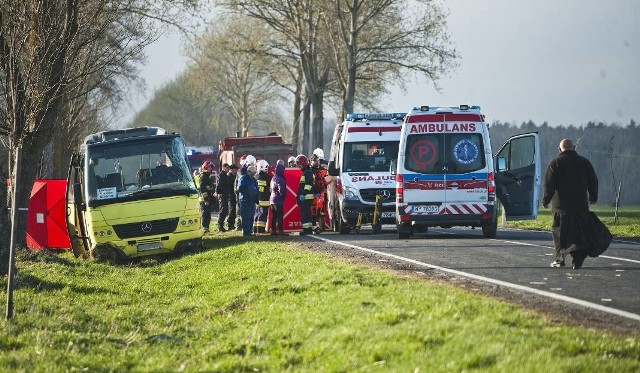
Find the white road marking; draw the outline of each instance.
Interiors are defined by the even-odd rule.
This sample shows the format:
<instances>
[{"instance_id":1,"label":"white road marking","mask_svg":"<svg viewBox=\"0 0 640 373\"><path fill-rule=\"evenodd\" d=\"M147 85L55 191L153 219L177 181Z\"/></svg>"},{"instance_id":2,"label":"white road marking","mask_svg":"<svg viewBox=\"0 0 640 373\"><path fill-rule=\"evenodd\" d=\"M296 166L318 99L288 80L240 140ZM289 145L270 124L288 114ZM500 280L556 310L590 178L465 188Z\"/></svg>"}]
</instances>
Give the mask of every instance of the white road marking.
<instances>
[{"instance_id":1,"label":"white road marking","mask_svg":"<svg viewBox=\"0 0 640 373\"><path fill-rule=\"evenodd\" d=\"M492 241L496 241L501 242L518 245L524 246L528 246L544 248L554 250L554 247L550 246L522 242L506 240L498 239L491 239ZM611 256L605 255L601 255L598 257L608 259L628 262L640 264L640 260L629 259L625 258ZM448 232L436 230L440 234L459 235L459 232ZM614 240L615 241L625 243L629 242ZM539 231L534 231L537 232Z\"/></svg>"},{"instance_id":2,"label":"white road marking","mask_svg":"<svg viewBox=\"0 0 640 373\"><path fill-rule=\"evenodd\" d=\"M328 239L320 236L309 236L318 240L348 247L358 250L375 254L391 258L413 264L472 279L510 288L554 299L578 305L600 311L634 320L640 321L640 315L625 311L566 296L521 285L464 272L434 265L396 255L383 252L351 244Z\"/></svg>"}]
</instances>

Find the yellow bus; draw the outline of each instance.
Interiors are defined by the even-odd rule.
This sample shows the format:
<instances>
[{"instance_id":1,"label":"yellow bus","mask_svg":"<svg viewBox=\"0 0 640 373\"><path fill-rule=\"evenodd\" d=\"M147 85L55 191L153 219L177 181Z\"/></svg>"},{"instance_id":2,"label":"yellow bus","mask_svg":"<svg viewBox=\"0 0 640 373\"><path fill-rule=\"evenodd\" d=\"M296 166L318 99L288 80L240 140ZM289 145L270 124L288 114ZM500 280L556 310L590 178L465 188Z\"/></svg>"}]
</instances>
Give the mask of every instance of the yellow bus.
<instances>
[{"instance_id":1,"label":"yellow bus","mask_svg":"<svg viewBox=\"0 0 640 373\"><path fill-rule=\"evenodd\" d=\"M157 254L161 254L199 247L202 241L203 231L200 219L198 196L189 168L185 146L180 136L158 127L141 127L137 128L104 131L87 136L78 153L73 154L67 179L67 226L74 255L86 258L91 257L112 261Z\"/></svg>"}]
</instances>

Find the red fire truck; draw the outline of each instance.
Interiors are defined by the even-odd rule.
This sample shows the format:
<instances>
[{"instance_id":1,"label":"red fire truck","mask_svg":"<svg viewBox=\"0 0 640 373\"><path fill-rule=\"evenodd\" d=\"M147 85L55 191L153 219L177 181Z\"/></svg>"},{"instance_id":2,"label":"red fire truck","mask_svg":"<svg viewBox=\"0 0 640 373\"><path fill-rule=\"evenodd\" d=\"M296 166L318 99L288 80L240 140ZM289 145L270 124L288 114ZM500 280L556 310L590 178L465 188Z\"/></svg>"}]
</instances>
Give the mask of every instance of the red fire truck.
<instances>
[{"instance_id":1,"label":"red fire truck","mask_svg":"<svg viewBox=\"0 0 640 373\"><path fill-rule=\"evenodd\" d=\"M286 162L288 157L296 155L292 145L285 143L281 135L273 133L265 136L233 137L227 137L219 141L219 168L223 163L234 164L240 167L240 160L243 155L251 154L257 159L265 159L271 165L275 165L278 159L282 159Z\"/></svg>"}]
</instances>

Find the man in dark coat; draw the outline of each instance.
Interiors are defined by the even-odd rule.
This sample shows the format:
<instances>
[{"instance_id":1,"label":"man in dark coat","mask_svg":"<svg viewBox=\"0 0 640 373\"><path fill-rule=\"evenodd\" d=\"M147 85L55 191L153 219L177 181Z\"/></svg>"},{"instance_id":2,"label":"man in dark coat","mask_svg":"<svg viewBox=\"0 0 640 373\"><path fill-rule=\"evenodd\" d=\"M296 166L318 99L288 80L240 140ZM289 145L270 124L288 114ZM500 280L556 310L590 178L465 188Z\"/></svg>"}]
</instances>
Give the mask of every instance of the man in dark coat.
<instances>
[{"instance_id":1,"label":"man in dark coat","mask_svg":"<svg viewBox=\"0 0 640 373\"><path fill-rule=\"evenodd\" d=\"M555 260L551 263L551 267L561 267L565 265L564 259L567 254L572 254L573 269L580 269L587 256L587 252L578 233L578 224L582 221L579 217L589 211L589 204L597 203L598 193L598 181L593 167L589 160L577 154L573 142L569 139L563 139L560 143L559 148L560 154L550 162L547 168L543 185L543 196L542 203L545 208L551 203L553 214L552 233L555 249Z\"/></svg>"},{"instance_id":2,"label":"man in dark coat","mask_svg":"<svg viewBox=\"0 0 640 373\"><path fill-rule=\"evenodd\" d=\"M224 227L225 223L225 219L229 216L229 207L231 199L231 195L234 194L233 186L230 182L229 171L230 171L228 163L224 163L219 178L216 188L216 195L218 196L220 203L220 209L218 223L218 229L221 233L227 231ZM228 225L228 229L233 231L235 223L235 215L233 220Z\"/></svg>"},{"instance_id":3,"label":"man in dark coat","mask_svg":"<svg viewBox=\"0 0 640 373\"><path fill-rule=\"evenodd\" d=\"M211 178L212 165L209 161L205 161L201 167L201 176L198 189L200 193L199 202L200 200L201 223L205 233L209 233L209 227L211 218L213 194L214 192L213 180Z\"/></svg>"},{"instance_id":4,"label":"man in dark coat","mask_svg":"<svg viewBox=\"0 0 640 373\"><path fill-rule=\"evenodd\" d=\"M235 164L231 164L227 175L228 179L227 180L232 189L229 198L229 214L227 219L228 223L228 229L232 230L240 228L236 220L238 204L236 186L237 185L236 181L238 177L237 172L238 168Z\"/></svg>"}]
</instances>

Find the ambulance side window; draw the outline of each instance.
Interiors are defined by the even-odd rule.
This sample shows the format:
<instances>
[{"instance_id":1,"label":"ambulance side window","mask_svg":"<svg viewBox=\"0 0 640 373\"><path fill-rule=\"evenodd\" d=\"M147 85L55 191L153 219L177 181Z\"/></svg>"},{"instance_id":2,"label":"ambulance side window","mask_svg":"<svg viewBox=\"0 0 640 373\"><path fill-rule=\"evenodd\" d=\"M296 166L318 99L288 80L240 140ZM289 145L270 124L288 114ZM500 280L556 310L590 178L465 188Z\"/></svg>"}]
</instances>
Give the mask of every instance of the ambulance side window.
<instances>
[{"instance_id":1,"label":"ambulance side window","mask_svg":"<svg viewBox=\"0 0 640 373\"><path fill-rule=\"evenodd\" d=\"M509 164L508 169L512 170L517 169L523 168L529 166L534 163L535 153L535 138L532 136L528 136L526 137L517 138L512 140L512 150L509 159Z\"/></svg>"}]
</instances>

